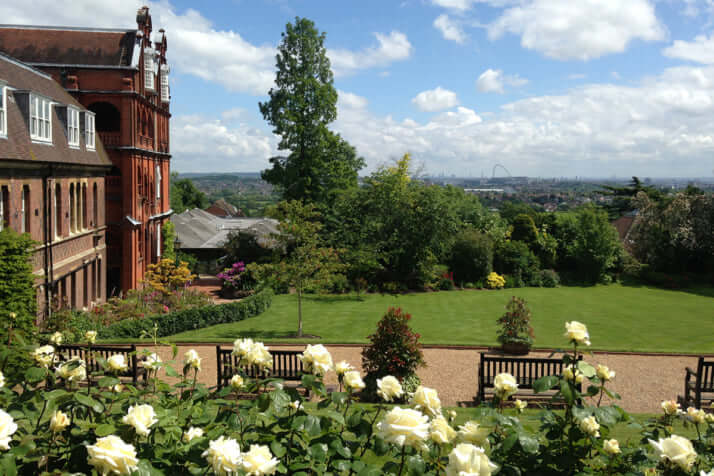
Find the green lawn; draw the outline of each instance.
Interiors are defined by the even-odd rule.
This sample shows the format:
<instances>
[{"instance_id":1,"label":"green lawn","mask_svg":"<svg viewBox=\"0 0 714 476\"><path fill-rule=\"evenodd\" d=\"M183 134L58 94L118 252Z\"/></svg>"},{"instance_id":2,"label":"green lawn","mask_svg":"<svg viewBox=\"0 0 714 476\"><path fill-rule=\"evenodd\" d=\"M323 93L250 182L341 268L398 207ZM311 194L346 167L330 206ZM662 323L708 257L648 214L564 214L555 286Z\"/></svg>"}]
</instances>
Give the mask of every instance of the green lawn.
<instances>
[{"instance_id":1,"label":"green lawn","mask_svg":"<svg viewBox=\"0 0 714 476\"><path fill-rule=\"evenodd\" d=\"M565 321L575 320L585 323L589 328L593 349L637 351L705 353L714 353L714 289L704 288L685 291L676 291L645 287L616 285L589 287L527 288L494 291L478 290L407 294L398 296L374 294L358 298L354 295L313 295L303 299L304 333L321 336L319 341L325 343L366 343L368 335L374 331L376 323L389 306L399 306L412 315L412 327L420 333L422 344L469 345L494 345L497 327L495 321L504 311L504 306L512 295L525 298L532 312L532 324L535 330L535 347L558 348L566 345L563 335ZM297 301L294 295L276 296L270 309L261 315L240 322L215 326L175 335L171 339L177 342L228 342L240 337L249 337L269 342L285 341L297 328Z\"/></svg>"}]
</instances>

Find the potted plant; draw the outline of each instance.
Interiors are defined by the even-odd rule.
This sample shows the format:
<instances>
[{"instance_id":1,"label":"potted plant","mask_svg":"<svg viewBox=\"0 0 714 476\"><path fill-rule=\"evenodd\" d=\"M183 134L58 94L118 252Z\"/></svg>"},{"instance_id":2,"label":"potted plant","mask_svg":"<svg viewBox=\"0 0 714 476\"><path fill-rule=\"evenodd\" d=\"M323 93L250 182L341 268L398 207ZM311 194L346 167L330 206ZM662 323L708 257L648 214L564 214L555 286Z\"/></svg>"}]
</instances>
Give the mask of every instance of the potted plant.
<instances>
[{"instance_id":1,"label":"potted plant","mask_svg":"<svg viewBox=\"0 0 714 476\"><path fill-rule=\"evenodd\" d=\"M497 340L501 343L503 352L516 355L524 355L528 353L532 345L534 336L533 329L530 324L531 312L523 299L513 296L506 306L506 313L497 320L501 327Z\"/></svg>"}]
</instances>

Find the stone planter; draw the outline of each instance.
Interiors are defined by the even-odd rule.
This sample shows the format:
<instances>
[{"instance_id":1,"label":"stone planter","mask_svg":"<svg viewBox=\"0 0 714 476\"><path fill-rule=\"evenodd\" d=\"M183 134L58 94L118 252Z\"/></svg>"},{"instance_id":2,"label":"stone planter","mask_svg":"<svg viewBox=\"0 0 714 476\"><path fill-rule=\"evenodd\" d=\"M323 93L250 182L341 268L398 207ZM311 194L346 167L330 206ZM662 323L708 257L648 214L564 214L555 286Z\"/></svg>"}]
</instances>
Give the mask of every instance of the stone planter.
<instances>
[{"instance_id":1,"label":"stone planter","mask_svg":"<svg viewBox=\"0 0 714 476\"><path fill-rule=\"evenodd\" d=\"M514 355L527 355L530 350L530 344L521 342L511 342L502 344L502 351L507 354Z\"/></svg>"}]
</instances>

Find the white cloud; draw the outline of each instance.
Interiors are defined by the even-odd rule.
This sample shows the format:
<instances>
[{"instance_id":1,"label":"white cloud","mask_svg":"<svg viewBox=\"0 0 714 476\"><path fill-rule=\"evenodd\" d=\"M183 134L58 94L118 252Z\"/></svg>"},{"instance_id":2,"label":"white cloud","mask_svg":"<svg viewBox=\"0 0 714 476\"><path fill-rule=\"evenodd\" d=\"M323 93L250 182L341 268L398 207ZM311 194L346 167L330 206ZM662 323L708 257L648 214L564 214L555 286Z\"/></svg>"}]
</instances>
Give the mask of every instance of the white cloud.
<instances>
[{"instance_id":1,"label":"white cloud","mask_svg":"<svg viewBox=\"0 0 714 476\"><path fill-rule=\"evenodd\" d=\"M706 64L714 64L714 33L708 37L701 35L697 36L690 42L679 40L674 41L672 45L663 50L663 54L668 57L686 60Z\"/></svg>"},{"instance_id":2,"label":"white cloud","mask_svg":"<svg viewBox=\"0 0 714 476\"><path fill-rule=\"evenodd\" d=\"M434 19L433 26L439 30L444 38L448 40L454 41L459 44L464 43L467 37L462 28L447 15L443 14Z\"/></svg>"},{"instance_id":3,"label":"white cloud","mask_svg":"<svg viewBox=\"0 0 714 476\"><path fill-rule=\"evenodd\" d=\"M462 13L471 9L475 4L480 3L487 4L493 7L501 7L508 5L520 3L523 0L432 0L432 4L451 10L457 13Z\"/></svg>"},{"instance_id":4,"label":"white cloud","mask_svg":"<svg viewBox=\"0 0 714 476\"><path fill-rule=\"evenodd\" d=\"M362 108L366 108L368 104L368 100L366 98L353 93L338 90L338 101L339 107Z\"/></svg>"},{"instance_id":5,"label":"white cloud","mask_svg":"<svg viewBox=\"0 0 714 476\"><path fill-rule=\"evenodd\" d=\"M356 52L344 49L332 49L328 50L328 55L331 61L332 68L336 76L343 76L354 73L358 70L386 66L394 62L407 59L411 54L412 46L407 37L404 33L397 31L393 31L387 35L380 33L374 33L377 40L378 45L366 49L362 51Z\"/></svg>"},{"instance_id":6,"label":"white cloud","mask_svg":"<svg viewBox=\"0 0 714 476\"><path fill-rule=\"evenodd\" d=\"M476 82L477 89L481 92L494 92L502 94L505 92L504 85L519 87L526 85L528 80L517 75L504 75L502 70L486 69L479 77Z\"/></svg>"},{"instance_id":7,"label":"white cloud","mask_svg":"<svg viewBox=\"0 0 714 476\"><path fill-rule=\"evenodd\" d=\"M464 107L434 116L426 122L375 115L366 108L340 107L335 127L366 158L370 169L391 158L412 151L416 160L425 162L429 171L478 175L481 169L490 170L494 163L501 163L515 175L549 176L580 175L601 176L618 175L685 176L709 175L711 168L711 158L714 152L714 67L679 67L669 69L636 85L591 84L575 87L560 95L533 97L506 104L500 111L486 115Z\"/></svg>"},{"instance_id":8,"label":"white cloud","mask_svg":"<svg viewBox=\"0 0 714 476\"><path fill-rule=\"evenodd\" d=\"M451 108L459 104L459 103L456 93L449 90L444 89L439 86L436 89L423 91L418 94L412 99L412 103L416 105L420 110L425 111L432 112Z\"/></svg>"},{"instance_id":9,"label":"white cloud","mask_svg":"<svg viewBox=\"0 0 714 476\"><path fill-rule=\"evenodd\" d=\"M560 60L588 60L610 54L623 52L632 40L655 41L664 40L667 34L665 28L656 17L654 6L647 0L608 1L594 0L526 0L520 5L507 8L499 18L488 26L489 38L496 39L507 33L521 36L521 45L525 48L538 51L549 57Z\"/></svg>"},{"instance_id":10,"label":"white cloud","mask_svg":"<svg viewBox=\"0 0 714 476\"><path fill-rule=\"evenodd\" d=\"M229 171L256 171L264 169L269 166L268 159L277 154L277 140L275 136L242 123L232 123L235 116L232 110L223 114L223 119L214 119L201 115L186 115L173 117L171 122L172 152L172 168L184 172Z\"/></svg>"},{"instance_id":11,"label":"white cloud","mask_svg":"<svg viewBox=\"0 0 714 476\"><path fill-rule=\"evenodd\" d=\"M582 73L574 73L567 76L567 79L572 80L576 80L583 79L587 77L587 75Z\"/></svg>"}]
</instances>

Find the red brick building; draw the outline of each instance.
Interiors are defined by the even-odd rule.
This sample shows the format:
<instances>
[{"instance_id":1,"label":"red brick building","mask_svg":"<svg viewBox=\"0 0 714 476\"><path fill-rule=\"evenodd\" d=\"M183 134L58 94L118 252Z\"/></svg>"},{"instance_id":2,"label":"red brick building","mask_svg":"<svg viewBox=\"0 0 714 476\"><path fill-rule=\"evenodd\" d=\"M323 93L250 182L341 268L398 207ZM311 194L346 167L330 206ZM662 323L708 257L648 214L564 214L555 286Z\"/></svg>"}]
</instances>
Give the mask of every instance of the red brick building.
<instances>
[{"instance_id":1,"label":"red brick building","mask_svg":"<svg viewBox=\"0 0 714 476\"><path fill-rule=\"evenodd\" d=\"M0 26L0 51L48 73L85 107L96 114L96 129L113 165L106 179L107 267L107 290L111 295L137 287L143 278L147 265L156 261L161 254L161 227L171 213L168 196L170 171L169 136L169 68L166 61L167 41L162 29L152 39L152 23L148 8L144 7L137 12L137 29L118 29L15 26Z\"/></svg>"},{"instance_id":2,"label":"red brick building","mask_svg":"<svg viewBox=\"0 0 714 476\"><path fill-rule=\"evenodd\" d=\"M38 244L33 256L33 270L36 277L38 307L41 318L52 305L88 308L105 300L105 277L107 260L105 214L105 174L111 170L112 165L105 150L95 134L95 115L65 91L51 76L6 56L0 56L0 229L8 226L19 232L28 233Z\"/></svg>"}]
</instances>

